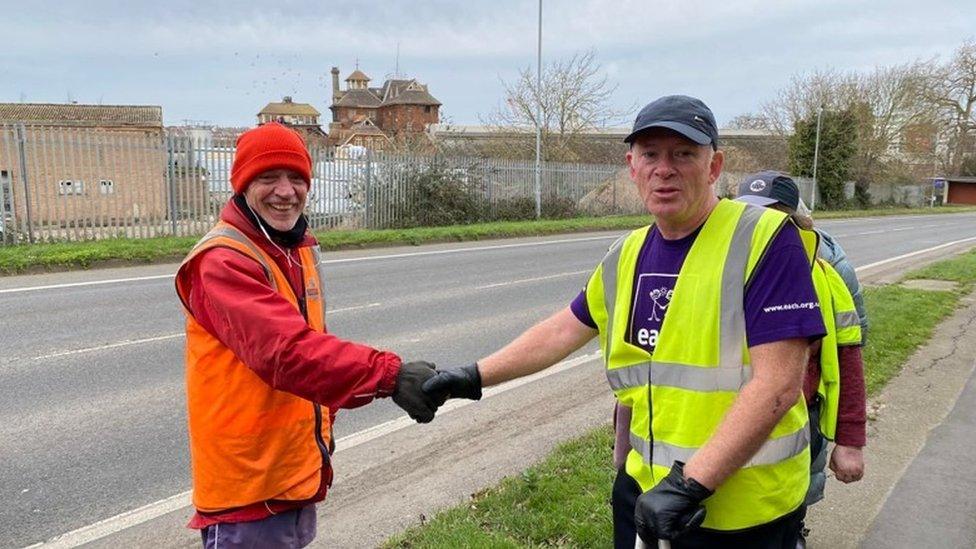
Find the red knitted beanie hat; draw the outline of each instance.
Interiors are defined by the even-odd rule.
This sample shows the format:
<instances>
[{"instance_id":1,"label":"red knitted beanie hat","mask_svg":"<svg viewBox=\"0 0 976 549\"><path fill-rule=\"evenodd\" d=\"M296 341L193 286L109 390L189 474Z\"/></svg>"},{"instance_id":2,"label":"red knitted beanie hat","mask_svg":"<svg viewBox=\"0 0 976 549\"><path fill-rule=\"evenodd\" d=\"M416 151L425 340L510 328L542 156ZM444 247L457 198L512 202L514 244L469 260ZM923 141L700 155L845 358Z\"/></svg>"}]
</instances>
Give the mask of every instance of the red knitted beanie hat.
<instances>
[{"instance_id":1,"label":"red knitted beanie hat","mask_svg":"<svg viewBox=\"0 0 976 549\"><path fill-rule=\"evenodd\" d=\"M244 193L251 181L264 171L275 169L290 169L302 175L307 182L311 182L311 159L303 138L295 131L279 123L268 123L241 134L237 140L235 156L231 172L231 183L235 193Z\"/></svg>"}]
</instances>

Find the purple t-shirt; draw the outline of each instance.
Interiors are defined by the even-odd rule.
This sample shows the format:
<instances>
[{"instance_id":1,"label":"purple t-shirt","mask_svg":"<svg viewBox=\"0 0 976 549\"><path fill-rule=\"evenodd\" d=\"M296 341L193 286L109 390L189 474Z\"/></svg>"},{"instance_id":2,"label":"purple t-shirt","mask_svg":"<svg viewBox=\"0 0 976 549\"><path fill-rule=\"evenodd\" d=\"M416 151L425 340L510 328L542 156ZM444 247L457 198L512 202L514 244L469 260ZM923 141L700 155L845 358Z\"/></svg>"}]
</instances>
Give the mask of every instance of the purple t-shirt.
<instances>
[{"instance_id":1,"label":"purple t-shirt","mask_svg":"<svg viewBox=\"0 0 976 549\"><path fill-rule=\"evenodd\" d=\"M744 301L747 340L750 347L766 343L795 338L819 339L826 333L811 277L811 269L797 229L788 223L774 238L753 274L753 278L745 290ZM681 239L667 241L654 226L649 233L639 253L634 287L635 291L628 323L627 341L652 353L672 295L679 271L700 229ZM571 310L581 322L593 328L598 328L589 313L584 289L571 304Z\"/></svg>"}]
</instances>

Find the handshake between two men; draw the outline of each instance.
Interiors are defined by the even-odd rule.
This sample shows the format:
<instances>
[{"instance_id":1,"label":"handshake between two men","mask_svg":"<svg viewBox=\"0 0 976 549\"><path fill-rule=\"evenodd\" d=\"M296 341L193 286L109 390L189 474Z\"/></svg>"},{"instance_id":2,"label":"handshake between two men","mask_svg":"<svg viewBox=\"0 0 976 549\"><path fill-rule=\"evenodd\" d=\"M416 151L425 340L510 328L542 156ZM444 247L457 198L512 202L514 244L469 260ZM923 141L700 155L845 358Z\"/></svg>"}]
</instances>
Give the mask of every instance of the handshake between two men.
<instances>
[{"instance_id":1,"label":"handshake between two men","mask_svg":"<svg viewBox=\"0 0 976 549\"><path fill-rule=\"evenodd\" d=\"M414 361L403 364L398 375L396 387L392 397L395 403L405 411L413 419L419 423L427 423L432 421L438 408L449 398L464 398L478 401L482 395L482 382L476 363L461 367L439 370L431 363L422 361Z\"/></svg>"}]
</instances>

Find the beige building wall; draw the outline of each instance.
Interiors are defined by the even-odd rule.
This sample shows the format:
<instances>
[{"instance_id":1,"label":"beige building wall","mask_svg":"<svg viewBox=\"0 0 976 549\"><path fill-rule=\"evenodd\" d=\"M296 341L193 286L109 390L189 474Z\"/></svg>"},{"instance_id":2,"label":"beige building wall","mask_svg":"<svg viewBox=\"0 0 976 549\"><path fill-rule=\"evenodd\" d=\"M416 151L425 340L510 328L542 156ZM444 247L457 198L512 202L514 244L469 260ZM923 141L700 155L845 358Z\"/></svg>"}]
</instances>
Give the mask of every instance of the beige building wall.
<instances>
[{"instance_id":1,"label":"beige building wall","mask_svg":"<svg viewBox=\"0 0 976 549\"><path fill-rule=\"evenodd\" d=\"M27 184L25 189L20 159L21 155L16 132L10 126L0 129L0 170L8 172L13 193L13 203L18 226L24 226L29 202L31 223L38 229L72 229L101 226L122 220L129 222L164 222L168 209L166 182L167 157L161 128L140 129L136 128L102 129L89 128L25 127L23 153L26 163Z\"/></svg>"}]
</instances>

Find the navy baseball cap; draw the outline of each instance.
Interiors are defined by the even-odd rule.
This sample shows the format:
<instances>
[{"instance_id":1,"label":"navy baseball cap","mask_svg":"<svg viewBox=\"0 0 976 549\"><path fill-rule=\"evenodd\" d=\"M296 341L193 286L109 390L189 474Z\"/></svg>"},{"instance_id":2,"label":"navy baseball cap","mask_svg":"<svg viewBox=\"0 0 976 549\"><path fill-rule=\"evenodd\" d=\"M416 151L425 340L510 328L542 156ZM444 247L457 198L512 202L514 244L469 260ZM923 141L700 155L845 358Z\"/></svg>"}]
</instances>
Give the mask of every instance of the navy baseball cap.
<instances>
[{"instance_id":1,"label":"navy baseball cap","mask_svg":"<svg viewBox=\"0 0 976 549\"><path fill-rule=\"evenodd\" d=\"M682 95L672 95L662 97L648 104L640 110L635 120L632 131L623 141L630 145L640 133L653 128L664 128L669 129L700 145L711 145L713 149L718 149L718 131L714 116L711 110L699 99Z\"/></svg>"},{"instance_id":2,"label":"navy baseball cap","mask_svg":"<svg viewBox=\"0 0 976 549\"><path fill-rule=\"evenodd\" d=\"M736 200L760 206L768 206L778 202L796 211L799 203L799 193L797 184L787 175L777 171L763 171L746 176L740 183Z\"/></svg>"}]
</instances>

